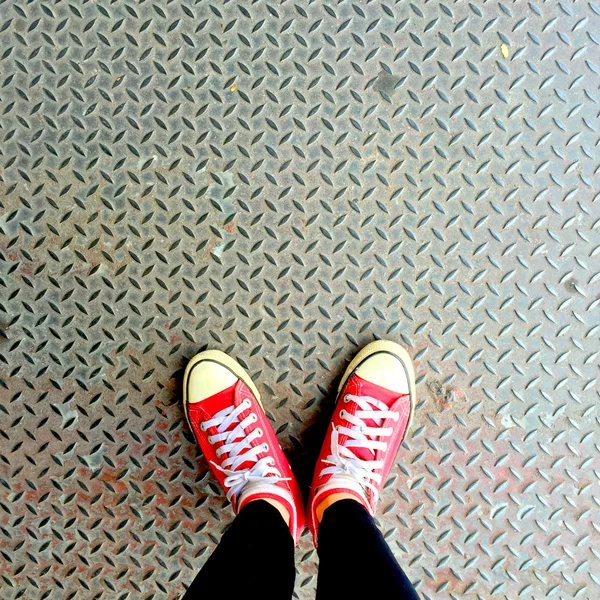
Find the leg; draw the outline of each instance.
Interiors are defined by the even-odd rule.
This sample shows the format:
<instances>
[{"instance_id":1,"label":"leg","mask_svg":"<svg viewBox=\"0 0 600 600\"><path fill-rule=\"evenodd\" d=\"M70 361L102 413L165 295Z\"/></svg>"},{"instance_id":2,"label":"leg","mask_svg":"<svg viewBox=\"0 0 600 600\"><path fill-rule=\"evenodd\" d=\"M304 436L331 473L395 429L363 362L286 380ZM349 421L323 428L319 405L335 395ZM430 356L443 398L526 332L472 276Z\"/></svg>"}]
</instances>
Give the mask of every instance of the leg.
<instances>
[{"instance_id":1,"label":"leg","mask_svg":"<svg viewBox=\"0 0 600 600\"><path fill-rule=\"evenodd\" d=\"M337 598L348 600L361 600L368 598L403 600L418 600L418 596L408 577L403 572L367 510L358 501L347 499L338 501L325 510L319 527L318 552L320 563L317 590L317 600L331 600ZM348 559L352 560L350 568Z\"/></svg>"},{"instance_id":2,"label":"leg","mask_svg":"<svg viewBox=\"0 0 600 600\"><path fill-rule=\"evenodd\" d=\"M286 523L277 509L261 499L245 504L215 550L194 580L185 595L183 600L200 600L204 599L237 600L244 598L258 598L266 600L290 600L293 592L295 576L294 557L294 541Z\"/></svg>"}]
</instances>

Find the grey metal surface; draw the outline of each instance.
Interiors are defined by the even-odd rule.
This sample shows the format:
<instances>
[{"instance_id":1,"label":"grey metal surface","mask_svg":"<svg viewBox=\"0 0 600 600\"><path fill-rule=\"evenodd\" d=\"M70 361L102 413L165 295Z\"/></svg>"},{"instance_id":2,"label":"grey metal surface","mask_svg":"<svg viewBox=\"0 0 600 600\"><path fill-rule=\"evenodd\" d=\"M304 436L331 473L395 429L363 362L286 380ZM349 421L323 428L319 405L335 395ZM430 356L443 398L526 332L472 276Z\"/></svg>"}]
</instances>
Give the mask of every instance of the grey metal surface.
<instances>
[{"instance_id":1,"label":"grey metal surface","mask_svg":"<svg viewBox=\"0 0 600 600\"><path fill-rule=\"evenodd\" d=\"M595 3L287 2L20 2L0 2L0 317L2 322L0 400L0 597L5 598L179 598L232 518L182 419L179 390L182 368L189 357L206 346L227 350L253 373L280 439L305 479L337 377L357 348L378 336L406 344L417 365L420 398L415 423L381 499L380 522L395 553L424 598L598 598L600 593L598 351L599 323L600 7ZM316 580L316 555L306 534L298 551L297 597L311 598Z\"/></svg>"}]
</instances>

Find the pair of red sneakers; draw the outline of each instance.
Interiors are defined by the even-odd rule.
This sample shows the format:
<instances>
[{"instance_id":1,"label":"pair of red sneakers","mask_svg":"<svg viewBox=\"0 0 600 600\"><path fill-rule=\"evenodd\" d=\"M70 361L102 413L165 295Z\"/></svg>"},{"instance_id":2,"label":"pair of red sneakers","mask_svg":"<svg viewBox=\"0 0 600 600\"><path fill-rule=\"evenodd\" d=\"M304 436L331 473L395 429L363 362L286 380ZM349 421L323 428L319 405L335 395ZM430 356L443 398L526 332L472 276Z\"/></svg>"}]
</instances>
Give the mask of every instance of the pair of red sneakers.
<instances>
[{"instance_id":1,"label":"pair of red sneakers","mask_svg":"<svg viewBox=\"0 0 600 600\"><path fill-rule=\"evenodd\" d=\"M310 528L316 546L318 535L318 528L324 509L338 499L352 498L360 502L373 516L383 484L398 450L409 428L415 401L415 377L409 354L400 346L390 341L376 341L366 346L350 363L340 383L335 411L321 450L314 474L306 515L300 489L261 404L259 394L251 378L237 362L221 351L211 350L196 355L187 366L184 377L184 405L189 424L215 476L225 490L236 514L247 503L259 499L265 500L278 508L286 520L296 544L306 525Z\"/></svg>"}]
</instances>

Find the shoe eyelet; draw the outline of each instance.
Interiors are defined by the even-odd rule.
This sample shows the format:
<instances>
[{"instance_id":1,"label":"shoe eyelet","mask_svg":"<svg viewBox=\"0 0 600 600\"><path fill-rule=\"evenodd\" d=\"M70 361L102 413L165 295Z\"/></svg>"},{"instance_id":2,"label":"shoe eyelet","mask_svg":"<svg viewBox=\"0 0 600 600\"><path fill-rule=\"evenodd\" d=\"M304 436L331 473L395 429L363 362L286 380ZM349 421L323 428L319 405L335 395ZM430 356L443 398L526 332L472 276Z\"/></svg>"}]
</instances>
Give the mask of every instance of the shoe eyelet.
<instances>
[{"instance_id":1,"label":"shoe eyelet","mask_svg":"<svg viewBox=\"0 0 600 600\"><path fill-rule=\"evenodd\" d=\"M345 409L342 409L339 414L340 418L345 419L347 415L347 413Z\"/></svg>"},{"instance_id":2,"label":"shoe eyelet","mask_svg":"<svg viewBox=\"0 0 600 600\"><path fill-rule=\"evenodd\" d=\"M211 436L209 435L207 439L208 443L212 445L214 444L214 440L213 436Z\"/></svg>"},{"instance_id":3,"label":"shoe eyelet","mask_svg":"<svg viewBox=\"0 0 600 600\"><path fill-rule=\"evenodd\" d=\"M258 420L258 416L254 413L251 414L252 423L256 423Z\"/></svg>"},{"instance_id":4,"label":"shoe eyelet","mask_svg":"<svg viewBox=\"0 0 600 600\"><path fill-rule=\"evenodd\" d=\"M261 428L257 428L256 430L258 437L262 437L263 436L263 432Z\"/></svg>"},{"instance_id":5,"label":"shoe eyelet","mask_svg":"<svg viewBox=\"0 0 600 600\"><path fill-rule=\"evenodd\" d=\"M270 449L268 444L266 442L264 445L263 443L262 449L263 447L263 452L269 452L269 448Z\"/></svg>"},{"instance_id":6,"label":"shoe eyelet","mask_svg":"<svg viewBox=\"0 0 600 600\"><path fill-rule=\"evenodd\" d=\"M344 403L349 403L350 401L349 397L347 396L349 395L345 395L343 399Z\"/></svg>"},{"instance_id":7,"label":"shoe eyelet","mask_svg":"<svg viewBox=\"0 0 600 600\"><path fill-rule=\"evenodd\" d=\"M244 399L243 403L246 408L250 408L252 405L251 399L247 398L245 399Z\"/></svg>"},{"instance_id":8,"label":"shoe eyelet","mask_svg":"<svg viewBox=\"0 0 600 600\"><path fill-rule=\"evenodd\" d=\"M201 422L200 427L201 431L206 432L207 430L207 426L206 428L205 422Z\"/></svg>"}]
</instances>

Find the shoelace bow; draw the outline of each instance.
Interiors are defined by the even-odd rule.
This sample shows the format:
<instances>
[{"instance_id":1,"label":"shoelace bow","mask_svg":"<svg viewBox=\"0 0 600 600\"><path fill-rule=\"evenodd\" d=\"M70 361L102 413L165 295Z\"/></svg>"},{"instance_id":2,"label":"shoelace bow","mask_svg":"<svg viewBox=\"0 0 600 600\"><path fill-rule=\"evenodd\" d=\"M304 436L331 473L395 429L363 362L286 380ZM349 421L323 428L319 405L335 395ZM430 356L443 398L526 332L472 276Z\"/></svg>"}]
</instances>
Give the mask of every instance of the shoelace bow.
<instances>
[{"instance_id":1,"label":"shoelace bow","mask_svg":"<svg viewBox=\"0 0 600 600\"><path fill-rule=\"evenodd\" d=\"M217 429L217 434L208 436L208 440L211 445L221 442L225 442L216 451L216 456L220 458L226 455L220 465L211 460L214 467L227 475L224 481L224 485L227 489L227 497L230 501L233 496L237 497L245 485L251 481L261 481L268 480L269 484L286 480L275 466L275 460L271 455L259 459L258 455L269 451L269 446L265 443L258 446L252 446L252 442L263 435L262 429L254 427L248 434L245 430L258 421L257 415L252 412L240 421L241 413L252 406L250 399L245 399L236 407L228 407L218 412L211 419L200 423L204 432L213 427ZM248 463L254 463L249 467L240 469L241 464ZM235 427L229 428L236 423Z\"/></svg>"},{"instance_id":2,"label":"shoelace bow","mask_svg":"<svg viewBox=\"0 0 600 600\"><path fill-rule=\"evenodd\" d=\"M341 425L334 428L331 444L331 453L324 462L332 465L322 470L322 475L334 475L347 474L352 476L365 490L370 489L377 495L378 491L375 484L380 484L382 479L381 474L374 471L382 468L384 463L380 460L365 460L356 455L350 448L360 448L369 450L374 453L378 450L387 450L387 443L381 439L392 435L393 427L382 427L383 419L389 419L398 420L400 416L398 412L390 410L384 402L368 396L360 396L347 394L343 397L345 402L355 402L359 409L353 415L344 409L340 410L340 417L350 425ZM348 439L341 445L339 439L340 435L346 435ZM376 425L370 427L364 422L371 419Z\"/></svg>"}]
</instances>

